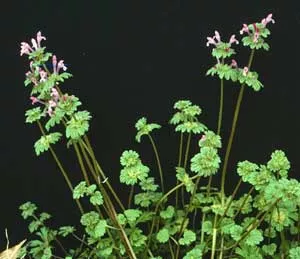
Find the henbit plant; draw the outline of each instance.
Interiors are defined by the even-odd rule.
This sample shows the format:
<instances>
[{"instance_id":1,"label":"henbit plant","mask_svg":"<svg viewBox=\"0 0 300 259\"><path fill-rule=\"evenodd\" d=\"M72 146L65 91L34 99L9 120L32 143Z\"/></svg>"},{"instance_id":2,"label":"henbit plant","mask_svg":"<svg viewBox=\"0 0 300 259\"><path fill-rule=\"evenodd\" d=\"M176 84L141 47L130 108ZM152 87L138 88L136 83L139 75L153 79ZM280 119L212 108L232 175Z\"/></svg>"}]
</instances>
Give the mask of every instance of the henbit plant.
<instances>
[{"instance_id":1,"label":"henbit plant","mask_svg":"<svg viewBox=\"0 0 300 259\"><path fill-rule=\"evenodd\" d=\"M243 94L247 86L256 91L262 90L263 85L258 79L258 73L252 70L254 52L261 49L268 50L269 46L266 40L270 33L267 25L274 22L271 14L259 22L243 25L241 32L243 45L250 48L250 56L247 65L241 67L234 59L227 61L235 52L233 45L239 43L233 34L228 42L222 41L218 32L212 37L208 37L207 46L213 45L212 55L218 62L207 71L207 75L217 76L220 80L220 106L216 133L203 124L199 117L202 111L200 107L187 100L180 100L174 104L175 112L169 123L175 126L175 131L180 134L178 160L174 165L174 175L178 184L170 189L164 183L166 179L153 135L161 126L155 123L148 123L145 117L139 119L135 125L137 131L136 140L140 143L147 136L154 151L157 166L145 166L139 153L133 150L125 150L120 157L121 167L120 182L130 187L127 207L122 203L96 158L88 136L90 113L84 110L79 110L81 103L78 98L61 90L61 84L71 76L61 59L58 63L56 56L48 52L41 45L41 41L46 39L38 31L36 39L32 39L32 47L24 41L21 45L21 55L28 55L30 62L30 71L26 73L25 86L33 85L30 98L33 104L40 105L26 111L26 123L37 123L42 135L34 145L37 156L49 150L62 174L81 213L80 226L64 226L57 229L50 228L47 224L50 215L45 212L38 214L36 205L28 201L20 207L24 219L30 219L29 231L37 236L24 247L20 257L39 258L45 259L50 258L148 258L155 259L162 258L183 259L202 258L289 258L293 259L300 258L300 184L297 180L288 178L290 163L282 150L275 150L266 164L258 164L246 160L237 163L237 173L240 179L230 195L225 188L227 169ZM225 81L231 81L240 85L231 131L225 152L225 157L221 160L218 151L222 148L221 135ZM82 181L74 187L64 166L53 146L59 141L65 141L68 147L74 149L82 172ZM78 246L74 249L64 248L63 239L70 237L78 241ZM198 141L199 152L193 155L189 154L191 141ZM221 174L221 186L212 186L212 179L219 171ZM160 188L151 172L157 169L159 176ZM242 182L246 184L244 193L237 198ZM52 56L52 71L45 65ZM89 202L82 203L86 198Z\"/></svg>"}]
</instances>

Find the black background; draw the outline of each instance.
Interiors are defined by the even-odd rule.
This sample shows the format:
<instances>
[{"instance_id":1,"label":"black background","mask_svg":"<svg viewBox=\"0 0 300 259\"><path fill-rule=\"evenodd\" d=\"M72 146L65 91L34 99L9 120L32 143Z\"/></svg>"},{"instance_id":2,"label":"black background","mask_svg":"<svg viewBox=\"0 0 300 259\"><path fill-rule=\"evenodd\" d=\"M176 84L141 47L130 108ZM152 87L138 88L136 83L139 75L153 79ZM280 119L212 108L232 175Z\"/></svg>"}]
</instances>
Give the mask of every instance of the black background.
<instances>
[{"instance_id":1,"label":"black background","mask_svg":"<svg viewBox=\"0 0 300 259\"><path fill-rule=\"evenodd\" d=\"M153 174L157 175L153 153L147 139L139 145L134 140L135 133L134 124L140 116L146 116L150 122L160 123L164 128L154 136L161 154L168 183L173 183L175 178L173 167L176 163L178 136L167 123L171 116L173 103L180 99L189 99L203 109L202 120L211 130L216 130L218 110L219 80L205 76L206 70L215 63L210 54L211 48L206 48L206 38L218 30L225 41L234 33L238 36L243 23L258 22L272 12L277 23L268 25L272 33L268 41L271 47L270 52L256 51L252 69L258 72L265 87L260 93L247 88L243 101L228 172L228 189L237 182L235 170L236 161L247 160L263 164L267 162L272 151L276 149L283 149L291 162L290 176L299 179L300 166L298 149L300 128L298 111L300 107L299 94L300 10L295 1L246 1L242 0L222 1L154 1L72 1L11 1L1 6L1 126L0 249L4 248L6 244L4 229L8 229L11 245L29 236L27 228L18 211L19 204L30 200L36 203L42 211L46 211L54 216L53 225L77 223L79 216L66 185L50 154L46 153L37 158L34 153L33 144L39 137L39 129L34 125L25 125L24 120L25 110L31 107L29 92L23 84L28 65L27 56L19 57L20 42L29 41L40 29L47 38L43 45L60 59L64 59L74 77L63 84L63 91L78 96L83 103L82 108L91 111L93 118L89 135L95 147L97 156L109 178L122 196L127 195L128 187L118 184L120 167L119 158L123 150L131 148L140 152L144 163L151 167ZM226 146L239 86L226 82L225 91L224 123L222 129L223 142ZM75 185L80 179L80 172L72 149L68 150L61 144L55 147L68 170ZM249 50L239 45L236 49L238 53L235 58L239 64L246 64L249 56ZM192 153L196 152L197 136L192 146ZM215 177L214 185L219 184L219 178Z\"/></svg>"}]
</instances>

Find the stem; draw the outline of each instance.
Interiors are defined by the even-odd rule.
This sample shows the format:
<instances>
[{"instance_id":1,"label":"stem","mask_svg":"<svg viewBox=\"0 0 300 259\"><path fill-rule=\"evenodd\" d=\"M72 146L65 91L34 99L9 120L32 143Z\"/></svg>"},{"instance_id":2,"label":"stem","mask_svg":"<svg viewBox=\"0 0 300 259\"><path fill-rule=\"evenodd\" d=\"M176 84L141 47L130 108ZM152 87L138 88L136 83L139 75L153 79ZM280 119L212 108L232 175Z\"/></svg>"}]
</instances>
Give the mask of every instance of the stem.
<instances>
[{"instance_id":1,"label":"stem","mask_svg":"<svg viewBox=\"0 0 300 259\"><path fill-rule=\"evenodd\" d=\"M52 155L62 174L72 194L73 194L73 187L71 182L68 176L61 163L56 154L50 144L49 147L49 148ZM84 214L84 211L82 206L79 200L76 200L76 202L81 214ZM45 132L40 122L41 121L37 121L39 128L41 132L44 137L46 136Z\"/></svg>"},{"instance_id":2,"label":"stem","mask_svg":"<svg viewBox=\"0 0 300 259\"><path fill-rule=\"evenodd\" d=\"M186 146L185 156L184 160L184 164L183 166L185 170L186 170L188 158L188 155L190 147L191 137L191 133L189 133ZM185 204L184 189L182 186L181 193L182 205L184 208Z\"/></svg>"},{"instance_id":3,"label":"stem","mask_svg":"<svg viewBox=\"0 0 300 259\"><path fill-rule=\"evenodd\" d=\"M184 231L184 226L187 219L188 213L192 205L192 202L196 193L197 188L200 180L200 176L198 176L198 179L197 177L196 182L193 190L192 195L190 199L190 202L187 209L185 210L185 214L182 221L180 228L179 233L177 240L179 240L181 237ZM176 259L178 258L180 249L180 246L177 246L176 255Z\"/></svg>"},{"instance_id":4,"label":"stem","mask_svg":"<svg viewBox=\"0 0 300 259\"><path fill-rule=\"evenodd\" d=\"M218 120L217 135L220 135L222 122L223 111L224 101L224 80L222 79L219 81L221 82L220 89L220 96L219 111Z\"/></svg>"},{"instance_id":5,"label":"stem","mask_svg":"<svg viewBox=\"0 0 300 259\"><path fill-rule=\"evenodd\" d=\"M170 240L167 242L169 243L169 247L171 255L171 258L174 259L175 259L174 251L173 250Z\"/></svg>"},{"instance_id":6,"label":"stem","mask_svg":"<svg viewBox=\"0 0 300 259\"><path fill-rule=\"evenodd\" d=\"M102 177L103 179L108 179L106 176L103 171L95 157L95 155L90 143L89 140L85 134L84 138L84 142L82 139L81 142L91 157L95 167L98 171ZM106 180L106 184L109 190L113 196L120 207L123 212L125 209L125 208L118 196L112 187L109 181L110 180Z\"/></svg>"},{"instance_id":7,"label":"stem","mask_svg":"<svg viewBox=\"0 0 300 259\"><path fill-rule=\"evenodd\" d=\"M152 145L156 158L159 172L160 176L161 184L162 191L164 194L164 187L163 174L160 161L157 149L154 141L150 134L148 134L148 136Z\"/></svg>"},{"instance_id":8,"label":"stem","mask_svg":"<svg viewBox=\"0 0 300 259\"><path fill-rule=\"evenodd\" d=\"M214 259L216 248L217 231L216 224L217 220L217 216L215 213L214 222L213 233L212 242L211 255L211 259Z\"/></svg>"},{"instance_id":9,"label":"stem","mask_svg":"<svg viewBox=\"0 0 300 259\"><path fill-rule=\"evenodd\" d=\"M231 205L238 190L242 182L242 178L241 177L233 192L229 202L225 210L218 223L218 227L219 226L229 209Z\"/></svg>"},{"instance_id":10,"label":"stem","mask_svg":"<svg viewBox=\"0 0 300 259\"><path fill-rule=\"evenodd\" d=\"M130 209L133 195L134 193L134 185L132 185L131 187L128 203L128 209Z\"/></svg>"},{"instance_id":11,"label":"stem","mask_svg":"<svg viewBox=\"0 0 300 259\"><path fill-rule=\"evenodd\" d=\"M183 134L181 131L180 135L180 139L179 152L178 165L176 166L180 167L182 158L183 141ZM178 188L176 191L176 198L175 207L177 211L178 205L178 195L179 197ZM179 183L178 178L176 181L176 185L180 184Z\"/></svg>"},{"instance_id":12,"label":"stem","mask_svg":"<svg viewBox=\"0 0 300 259\"><path fill-rule=\"evenodd\" d=\"M186 169L188 157L188 155L190 147L191 137L191 133L189 133L187 143L185 155L184 164L184 169Z\"/></svg>"},{"instance_id":13,"label":"stem","mask_svg":"<svg viewBox=\"0 0 300 259\"><path fill-rule=\"evenodd\" d=\"M239 214L243 208L243 207L250 196L254 189L254 186L251 187L251 188L244 199L239 209L233 217L234 220Z\"/></svg>"},{"instance_id":14,"label":"stem","mask_svg":"<svg viewBox=\"0 0 300 259\"><path fill-rule=\"evenodd\" d=\"M85 180L88 186L90 185L90 181L89 180L86 169L83 162L82 157L79 151L78 144L73 141L73 145L76 153L76 155L78 159L80 166L82 172Z\"/></svg>"},{"instance_id":15,"label":"stem","mask_svg":"<svg viewBox=\"0 0 300 259\"><path fill-rule=\"evenodd\" d=\"M184 183L181 183L177 185L170 190L162 197L160 199L157 203L154 211L154 215L156 215L158 211L158 209L161 203L170 195L184 185ZM155 216L153 216L152 225L151 223L150 233L148 235L148 241L146 249L146 251L149 247L151 242L151 238L150 238L153 232L155 220ZM196 175L190 178L192 180L200 176Z\"/></svg>"},{"instance_id":16,"label":"stem","mask_svg":"<svg viewBox=\"0 0 300 259\"><path fill-rule=\"evenodd\" d=\"M234 136L235 134L236 126L240 109L241 104L243 97L244 89L245 85L243 84L240 89L239 95L237 101L236 107L235 109L233 121L230 135L228 143L226 150L223 168L222 170L221 189L221 194L222 204L224 204L225 190L225 184L226 174L228 163L230 153ZM253 60L254 53L254 49L252 49L251 52L248 64L249 71Z\"/></svg>"}]
</instances>

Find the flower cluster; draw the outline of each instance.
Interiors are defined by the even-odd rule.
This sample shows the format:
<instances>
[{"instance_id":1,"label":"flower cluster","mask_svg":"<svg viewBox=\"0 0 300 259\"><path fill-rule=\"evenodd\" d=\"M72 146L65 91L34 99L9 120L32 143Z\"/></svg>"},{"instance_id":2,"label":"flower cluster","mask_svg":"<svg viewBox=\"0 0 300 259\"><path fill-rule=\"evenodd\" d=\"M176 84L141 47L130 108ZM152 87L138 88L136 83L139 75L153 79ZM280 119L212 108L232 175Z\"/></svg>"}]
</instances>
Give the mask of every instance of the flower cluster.
<instances>
[{"instance_id":1,"label":"flower cluster","mask_svg":"<svg viewBox=\"0 0 300 259\"><path fill-rule=\"evenodd\" d=\"M24 55L28 55L30 60L30 69L26 74L25 86L33 82L34 91L33 89L32 94L40 93L38 97L31 95L30 99L33 104L39 103L45 105L47 109L47 113L49 116L53 116L54 109L57 105L59 99L59 95L58 91L56 87L59 81L70 76L70 74L66 73L59 75L60 70L66 71L67 69L64 63L64 59L57 62L57 58L54 54L52 57L52 66L53 70L52 74L46 66L45 63L52 54L50 53L44 53L45 47L41 47L41 41L47 38L43 36L40 31L36 34L36 39L32 38L31 41L32 46L26 42L21 42L20 56ZM46 92L41 90L45 90L46 85Z\"/></svg>"},{"instance_id":2,"label":"flower cluster","mask_svg":"<svg viewBox=\"0 0 300 259\"><path fill-rule=\"evenodd\" d=\"M256 91L260 90L263 86L258 79L258 73L250 71L250 64L241 68L240 69L237 62L235 59L231 59L231 63L226 65L225 59L230 57L236 52L232 47L233 42L237 44L240 42L236 38L234 33L230 38L228 43L222 42L219 32L215 30L215 35L212 37L207 37L207 41L206 46L213 45L212 56L217 59L217 64L215 65L207 71L207 75L213 75L217 74L221 80L222 79L231 80L235 82L238 81L242 84L245 84L251 87ZM268 23L275 23L271 13L267 17L262 19L260 23L255 23L248 25L243 23L243 27L240 31L240 35L247 34L242 40L244 46L248 46L252 49L258 49L262 48L268 51L269 45L263 40L271 33L266 27Z\"/></svg>"}]
</instances>

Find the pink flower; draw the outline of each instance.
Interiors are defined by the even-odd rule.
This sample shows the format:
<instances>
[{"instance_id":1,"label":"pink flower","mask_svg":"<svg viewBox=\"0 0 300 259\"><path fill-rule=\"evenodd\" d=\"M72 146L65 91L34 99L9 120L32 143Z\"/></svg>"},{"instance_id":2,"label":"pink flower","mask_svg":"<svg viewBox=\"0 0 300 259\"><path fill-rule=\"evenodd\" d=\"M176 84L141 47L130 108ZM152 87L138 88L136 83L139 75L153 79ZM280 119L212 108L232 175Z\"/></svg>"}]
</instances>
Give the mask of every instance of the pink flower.
<instances>
[{"instance_id":1,"label":"pink flower","mask_svg":"<svg viewBox=\"0 0 300 259\"><path fill-rule=\"evenodd\" d=\"M274 25L275 21L272 17L272 14L269 14L267 17L262 19L261 22L262 23L264 27L269 23L272 22Z\"/></svg>"},{"instance_id":2,"label":"pink flower","mask_svg":"<svg viewBox=\"0 0 300 259\"><path fill-rule=\"evenodd\" d=\"M36 39L31 38L32 47L30 47L30 45L28 43L24 42L21 43L21 48L20 55L26 54L28 55L35 50L36 50L41 47L40 44L41 40L45 40L46 39L43 35L42 37L40 30L37 34Z\"/></svg>"},{"instance_id":3,"label":"pink flower","mask_svg":"<svg viewBox=\"0 0 300 259\"><path fill-rule=\"evenodd\" d=\"M32 101L32 105L39 102L39 99L33 96L31 96L30 99Z\"/></svg>"},{"instance_id":4,"label":"pink flower","mask_svg":"<svg viewBox=\"0 0 300 259\"><path fill-rule=\"evenodd\" d=\"M64 64L64 60L60 60L57 64L57 59L55 55L53 55L52 60L53 69L53 73L57 73L58 74L60 69L62 68L65 72L67 69L67 68Z\"/></svg>"},{"instance_id":5,"label":"pink flower","mask_svg":"<svg viewBox=\"0 0 300 259\"><path fill-rule=\"evenodd\" d=\"M232 44L234 43L239 44L239 42L235 37L235 35L232 35L230 38L229 43Z\"/></svg>"},{"instance_id":6,"label":"pink flower","mask_svg":"<svg viewBox=\"0 0 300 259\"><path fill-rule=\"evenodd\" d=\"M231 61L231 65L229 65L233 68L237 68L238 66L236 60L232 59Z\"/></svg>"},{"instance_id":7,"label":"pink flower","mask_svg":"<svg viewBox=\"0 0 300 259\"><path fill-rule=\"evenodd\" d=\"M201 139L199 140L201 141L205 141L206 139L206 135L202 135Z\"/></svg>"},{"instance_id":8,"label":"pink flower","mask_svg":"<svg viewBox=\"0 0 300 259\"><path fill-rule=\"evenodd\" d=\"M33 50L28 43L24 42L21 42L21 48L20 55L21 57L24 53L25 54L29 55Z\"/></svg>"},{"instance_id":9,"label":"pink flower","mask_svg":"<svg viewBox=\"0 0 300 259\"><path fill-rule=\"evenodd\" d=\"M53 114L53 109L51 109L57 105L55 101L51 100L49 100L48 103L48 108L47 112L49 116L52 116Z\"/></svg>"},{"instance_id":10,"label":"pink flower","mask_svg":"<svg viewBox=\"0 0 300 259\"><path fill-rule=\"evenodd\" d=\"M207 37L207 41L208 40L206 44L207 47L211 44L216 46L220 41L220 33L219 35L218 31L215 31L215 35L212 37Z\"/></svg>"},{"instance_id":11,"label":"pink flower","mask_svg":"<svg viewBox=\"0 0 300 259\"><path fill-rule=\"evenodd\" d=\"M55 102L57 102L59 98L59 94L56 88L54 86L51 90L51 94L50 94L52 98Z\"/></svg>"},{"instance_id":12,"label":"pink flower","mask_svg":"<svg viewBox=\"0 0 300 259\"><path fill-rule=\"evenodd\" d=\"M46 40L46 37L42 36L40 30L37 34L37 45L39 48L40 46L41 48L40 43L42 40Z\"/></svg>"},{"instance_id":13,"label":"pink flower","mask_svg":"<svg viewBox=\"0 0 300 259\"><path fill-rule=\"evenodd\" d=\"M245 31L248 35L249 33L249 28L247 24L243 24L243 27L240 31L241 36Z\"/></svg>"},{"instance_id":14,"label":"pink flower","mask_svg":"<svg viewBox=\"0 0 300 259\"><path fill-rule=\"evenodd\" d=\"M249 71L248 67L245 66L243 69L243 75L246 76L247 76L247 75Z\"/></svg>"},{"instance_id":15,"label":"pink flower","mask_svg":"<svg viewBox=\"0 0 300 259\"><path fill-rule=\"evenodd\" d=\"M39 74L41 78L40 77L40 82L45 82L47 77L47 72L41 69L40 68Z\"/></svg>"},{"instance_id":16,"label":"pink flower","mask_svg":"<svg viewBox=\"0 0 300 259\"><path fill-rule=\"evenodd\" d=\"M215 36L214 37L217 41L219 44L220 40L220 35L218 31L215 31Z\"/></svg>"},{"instance_id":17,"label":"pink flower","mask_svg":"<svg viewBox=\"0 0 300 259\"><path fill-rule=\"evenodd\" d=\"M61 68L65 71L67 70L67 68L64 64L64 60L60 60L58 63L57 68L57 74Z\"/></svg>"}]
</instances>

